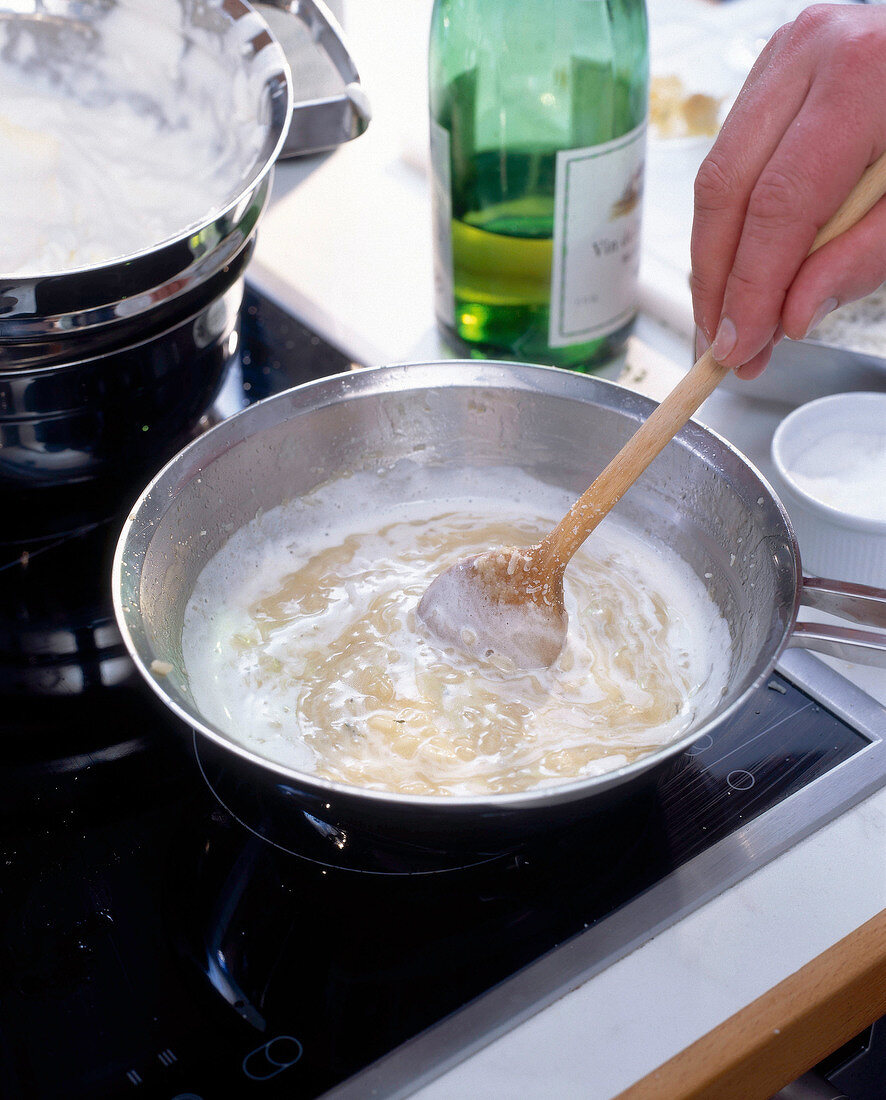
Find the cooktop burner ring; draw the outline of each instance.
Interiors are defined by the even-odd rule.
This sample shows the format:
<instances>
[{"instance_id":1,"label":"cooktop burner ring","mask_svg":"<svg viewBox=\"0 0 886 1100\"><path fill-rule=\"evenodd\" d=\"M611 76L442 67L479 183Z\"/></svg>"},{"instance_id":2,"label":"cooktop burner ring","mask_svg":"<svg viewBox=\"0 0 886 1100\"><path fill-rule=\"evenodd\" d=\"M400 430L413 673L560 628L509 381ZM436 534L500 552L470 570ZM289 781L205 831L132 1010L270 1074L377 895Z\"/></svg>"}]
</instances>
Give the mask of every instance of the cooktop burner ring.
<instances>
[{"instance_id":1,"label":"cooktop burner ring","mask_svg":"<svg viewBox=\"0 0 886 1100\"><path fill-rule=\"evenodd\" d=\"M272 818L270 806L262 800L261 792L248 782L241 782L232 771L213 765L200 750L199 734L193 730L193 752L199 770L208 788L221 807L247 831L273 847L299 860L334 871L386 877L422 876L454 873L501 862L516 855L524 845L515 843L491 851L472 854L448 852L415 845L398 845L394 841L356 835L353 830L339 827L319 819L300 806L293 805L290 820L281 823L279 810Z\"/></svg>"}]
</instances>

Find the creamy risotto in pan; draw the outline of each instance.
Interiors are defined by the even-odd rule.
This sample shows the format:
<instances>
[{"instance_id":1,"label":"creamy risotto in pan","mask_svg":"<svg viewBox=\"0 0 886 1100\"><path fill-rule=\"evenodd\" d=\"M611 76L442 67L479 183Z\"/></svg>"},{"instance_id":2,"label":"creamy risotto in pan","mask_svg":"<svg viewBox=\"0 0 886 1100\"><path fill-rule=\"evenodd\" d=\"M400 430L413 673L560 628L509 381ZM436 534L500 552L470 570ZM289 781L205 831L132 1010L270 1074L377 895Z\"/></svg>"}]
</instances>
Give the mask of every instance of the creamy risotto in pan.
<instances>
[{"instance_id":1,"label":"creamy risotto in pan","mask_svg":"<svg viewBox=\"0 0 886 1100\"><path fill-rule=\"evenodd\" d=\"M235 534L199 576L185 616L182 652L195 702L206 718L258 754L297 769L351 785L414 794L463 795L518 791L598 774L630 762L680 736L699 715L715 707L726 683L731 645L728 627L696 575L672 553L610 516L577 554L566 572L567 644L553 667L539 672L523 672L504 660L482 665L438 644L415 617L416 604L432 579L460 556L508 544L526 545L541 539L572 503L572 495L509 470L465 471L430 470L401 464L397 469L339 479L261 516Z\"/></svg>"}]
</instances>

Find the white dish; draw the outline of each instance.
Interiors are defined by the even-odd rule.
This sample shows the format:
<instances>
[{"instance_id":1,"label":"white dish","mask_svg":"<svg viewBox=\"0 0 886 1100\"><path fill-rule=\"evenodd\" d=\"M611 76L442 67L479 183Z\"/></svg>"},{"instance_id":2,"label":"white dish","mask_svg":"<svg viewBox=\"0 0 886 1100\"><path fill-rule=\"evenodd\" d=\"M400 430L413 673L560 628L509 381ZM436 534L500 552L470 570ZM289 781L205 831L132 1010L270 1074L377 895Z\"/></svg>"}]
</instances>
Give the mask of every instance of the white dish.
<instances>
[{"instance_id":1,"label":"white dish","mask_svg":"<svg viewBox=\"0 0 886 1100\"><path fill-rule=\"evenodd\" d=\"M886 392L849 392L827 396L800 406L784 419L775 432L772 443L772 459L776 469L784 502L794 524L806 572L886 588Z\"/></svg>"}]
</instances>

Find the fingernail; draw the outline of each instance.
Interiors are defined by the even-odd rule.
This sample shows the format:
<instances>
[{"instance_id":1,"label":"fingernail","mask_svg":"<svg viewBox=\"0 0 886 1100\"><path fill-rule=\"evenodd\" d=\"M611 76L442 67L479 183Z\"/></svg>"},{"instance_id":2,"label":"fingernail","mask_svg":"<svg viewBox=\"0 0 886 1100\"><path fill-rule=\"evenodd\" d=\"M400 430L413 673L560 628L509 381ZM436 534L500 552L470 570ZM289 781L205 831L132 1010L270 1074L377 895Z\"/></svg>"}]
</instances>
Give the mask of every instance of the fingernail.
<instances>
[{"instance_id":1,"label":"fingernail","mask_svg":"<svg viewBox=\"0 0 886 1100\"><path fill-rule=\"evenodd\" d=\"M737 343L737 333L734 323L727 317L723 317L720 322L711 349L714 359L720 362L729 355Z\"/></svg>"},{"instance_id":2,"label":"fingernail","mask_svg":"<svg viewBox=\"0 0 886 1100\"><path fill-rule=\"evenodd\" d=\"M837 308L838 304L837 298L831 297L824 301L815 312L807 329L804 338L808 337L813 330L818 326L825 316Z\"/></svg>"},{"instance_id":3,"label":"fingernail","mask_svg":"<svg viewBox=\"0 0 886 1100\"><path fill-rule=\"evenodd\" d=\"M695 354L696 360L700 359L711 343L700 329L696 329L695 348Z\"/></svg>"}]
</instances>

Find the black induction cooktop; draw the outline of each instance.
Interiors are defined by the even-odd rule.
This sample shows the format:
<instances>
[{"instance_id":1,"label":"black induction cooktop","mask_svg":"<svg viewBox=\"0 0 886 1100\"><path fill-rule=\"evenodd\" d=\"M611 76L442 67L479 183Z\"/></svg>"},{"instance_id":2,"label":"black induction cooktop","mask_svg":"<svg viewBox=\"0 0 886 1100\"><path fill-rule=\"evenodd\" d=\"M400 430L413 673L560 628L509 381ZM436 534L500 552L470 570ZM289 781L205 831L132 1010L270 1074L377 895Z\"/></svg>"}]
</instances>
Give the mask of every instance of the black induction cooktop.
<instances>
[{"instance_id":1,"label":"black induction cooktop","mask_svg":"<svg viewBox=\"0 0 886 1100\"><path fill-rule=\"evenodd\" d=\"M859 798L884 776L883 744L860 703L830 670L801 654L793 671L774 673L724 732L701 738L663 774L654 790L476 865L418 873L343 866L317 848L287 851L263 834L262 823L227 809L223 777L203 775L193 738L137 680L113 624L107 580L113 545L129 501L109 510L105 500L72 531L40 545L7 547L0 561L0 1093L10 1100L264 1097L403 1096L443 1067L664 927ZM224 413L289 386L353 365L271 300L248 290L238 355L216 404Z\"/></svg>"}]
</instances>

